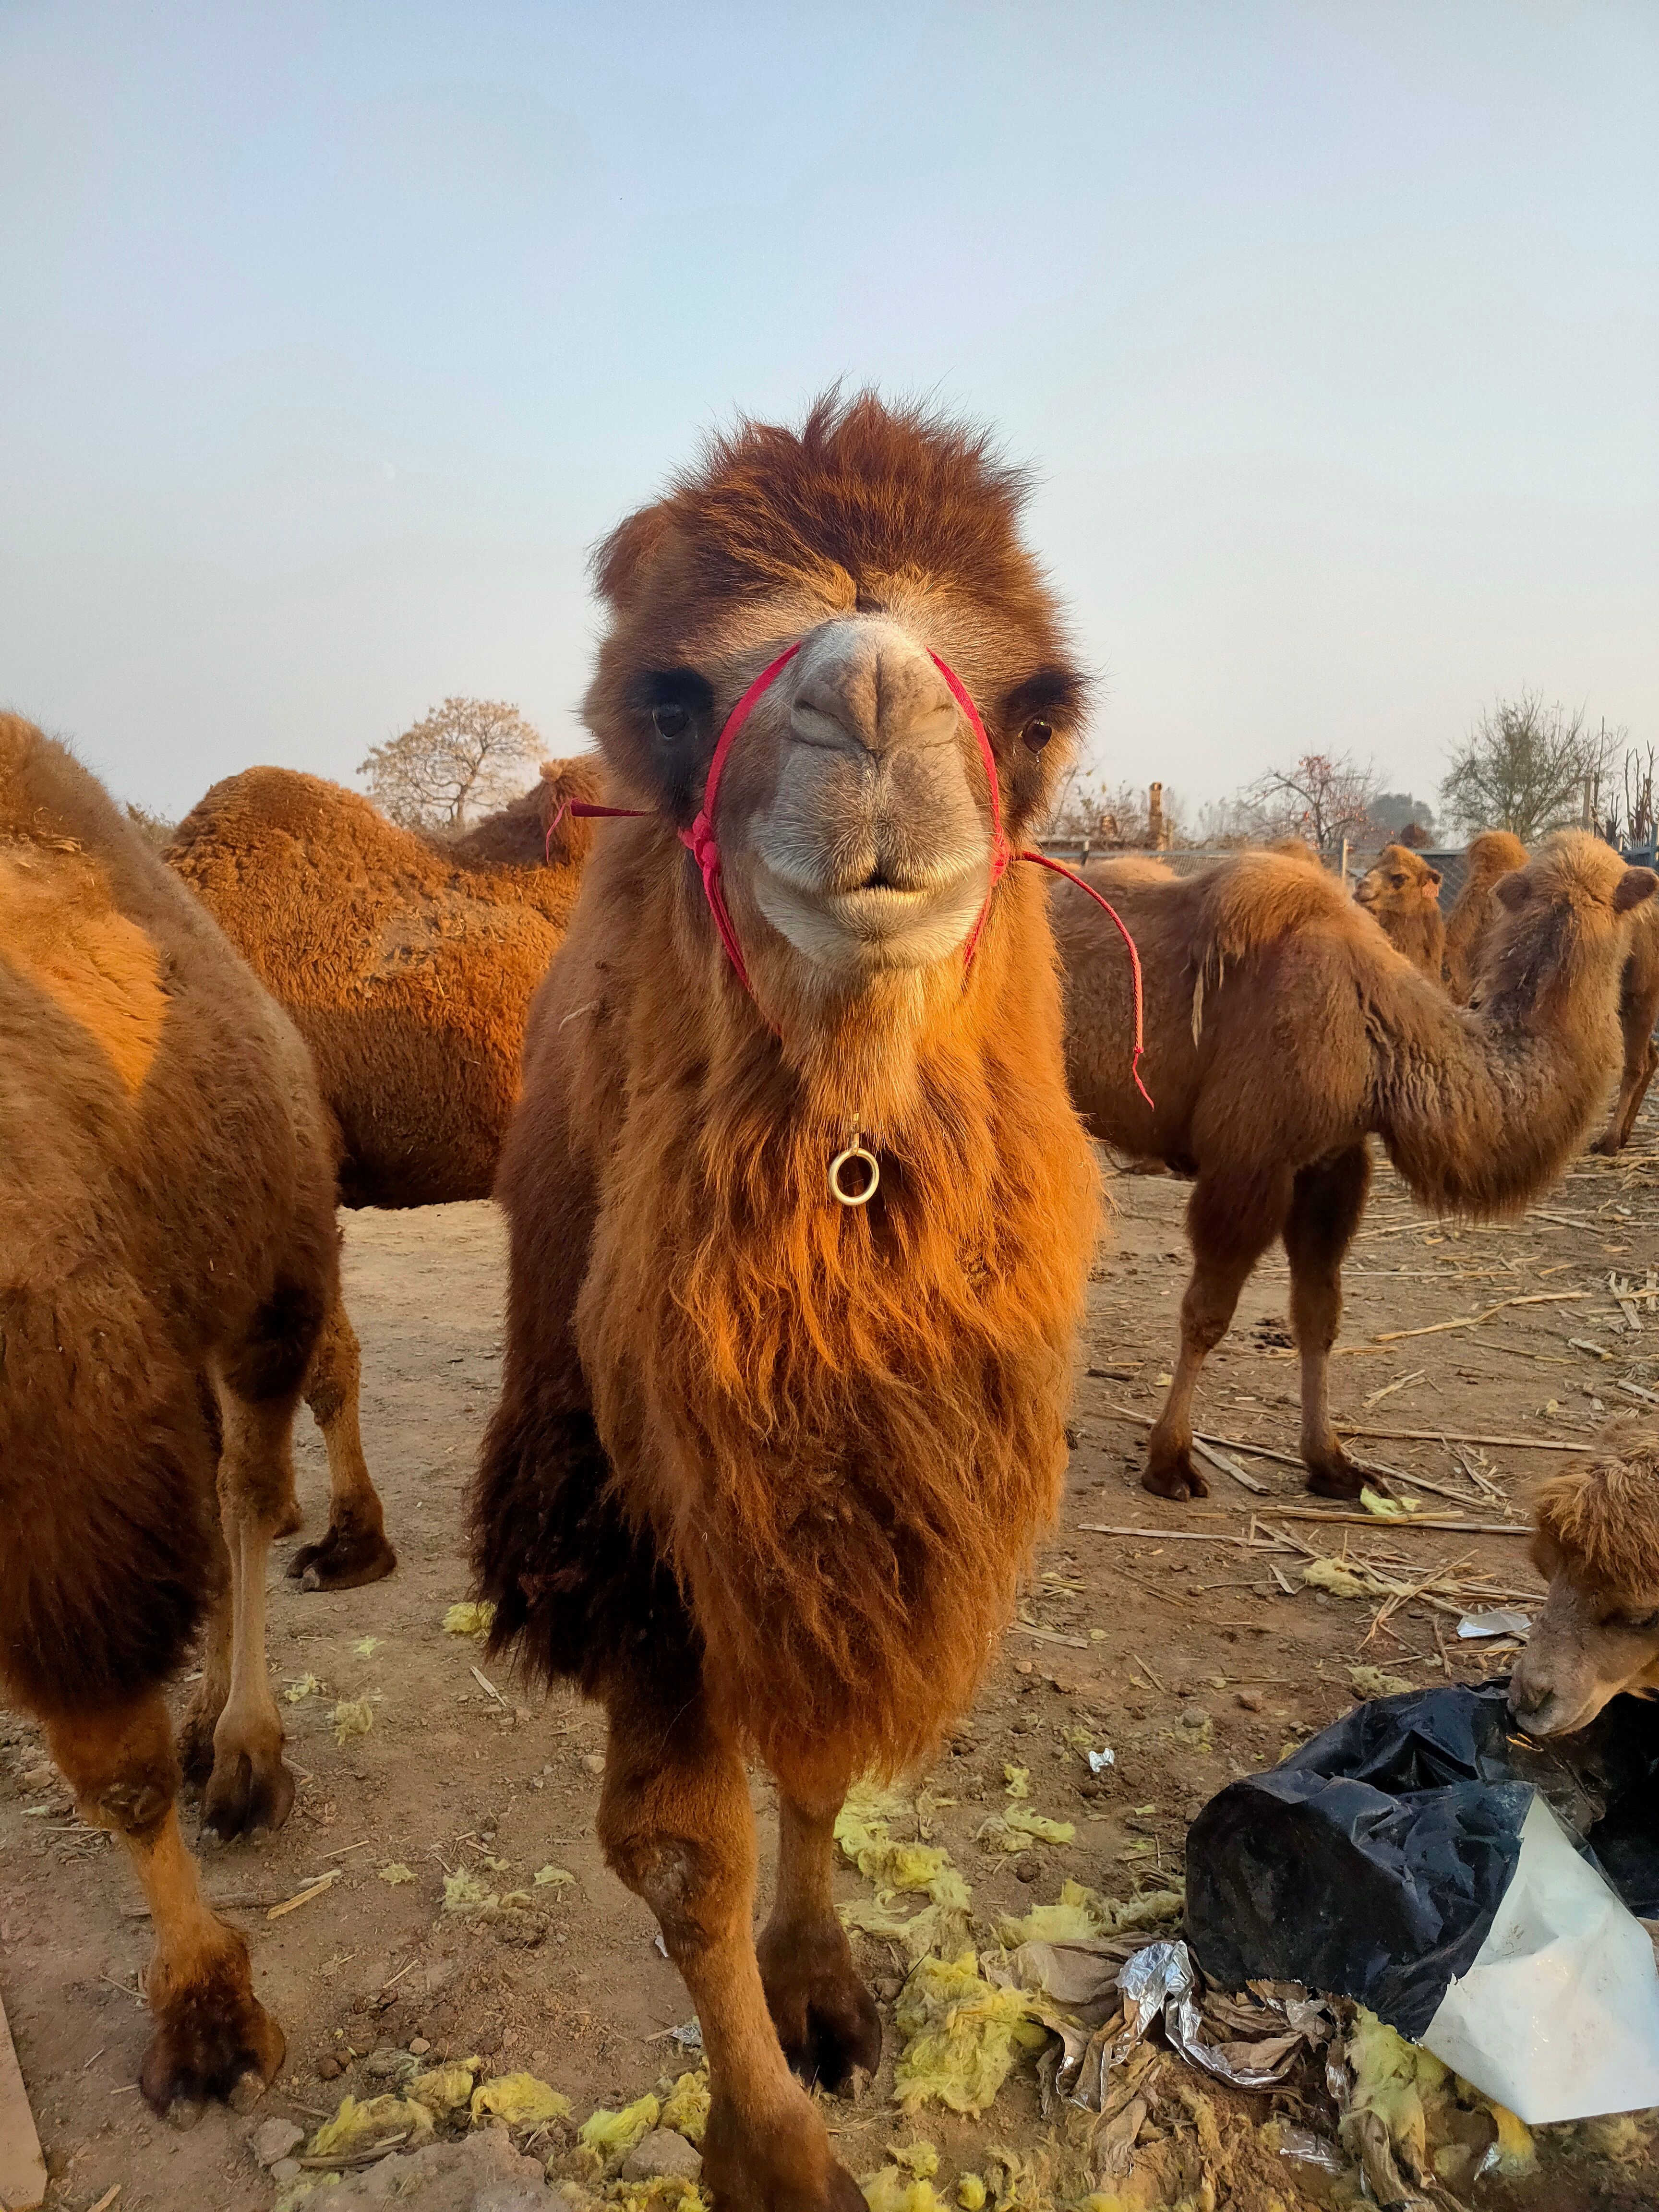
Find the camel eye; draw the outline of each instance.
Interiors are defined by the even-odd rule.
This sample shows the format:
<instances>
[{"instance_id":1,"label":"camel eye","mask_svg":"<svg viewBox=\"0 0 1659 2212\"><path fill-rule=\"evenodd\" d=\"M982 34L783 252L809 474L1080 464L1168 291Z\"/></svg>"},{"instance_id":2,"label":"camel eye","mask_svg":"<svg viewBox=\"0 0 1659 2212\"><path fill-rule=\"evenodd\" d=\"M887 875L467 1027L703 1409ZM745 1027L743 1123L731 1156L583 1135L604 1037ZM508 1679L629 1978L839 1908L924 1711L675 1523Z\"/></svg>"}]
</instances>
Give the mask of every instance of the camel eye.
<instances>
[{"instance_id":1,"label":"camel eye","mask_svg":"<svg viewBox=\"0 0 1659 2212\"><path fill-rule=\"evenodd\" d=\"M651 720L659 737L666 741L672 741L682 736L690 726L691 718L686 708L679 702L671 701L659 703L651 709Z\"/></svg>"},{"instance_id":2,"label":"camel eye","mask_svg":"<svg viewBox=\"0 0 1659 2212\"><path fill-rule=\"evenodd\" d=\"M1403 888L1406 881L1404 875L1396 875L1391 878L1391 884L1393 888Z\"/></svg>"},{"instance_id":3,"label":"camel eye","mask_svg":"<svg viewBox=\"0 0 1659 2212\"><path fill-rule=\"evenodd\" d=\"M1628 1632L1644 1633L1659 1630L1659 1608L1644 1615L1625 1615L1618 1619L1617 1625Z\"/></svg>"},{"instance_id":4,"label":"camel eye","mask_svg":"<svg viewBox=\"0 0 1659 2212\"><path fill-rule=\"evenodd\" d=\"M1048 744L1054 734L1053 726L1048 720L1039 718L1028 722L1022 732L1023 743L1034 753L1038 753Z\"/></svg>"}]
</instances>

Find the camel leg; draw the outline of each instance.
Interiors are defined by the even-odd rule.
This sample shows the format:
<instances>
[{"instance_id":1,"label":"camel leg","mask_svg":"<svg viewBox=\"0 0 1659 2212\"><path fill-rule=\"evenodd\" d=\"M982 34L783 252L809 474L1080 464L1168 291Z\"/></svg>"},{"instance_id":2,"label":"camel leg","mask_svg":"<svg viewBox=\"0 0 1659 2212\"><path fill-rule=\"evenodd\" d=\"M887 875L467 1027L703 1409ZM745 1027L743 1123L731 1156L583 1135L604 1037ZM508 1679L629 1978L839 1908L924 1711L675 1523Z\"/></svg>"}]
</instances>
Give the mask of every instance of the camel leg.
<instances>
[{"instance_id":1,"label":"camel leg","mask_svg":"<svg viewBox=\"0 0 1659 2212\"><path fill-rule=\"evenodd\" d=\"M609 1863L626 1885L647 1902L659 1920L666 1951L686 1983L702 2025L713 2100L704 2142L704 2176L720 2212L865 2212L858 2185L833 2157L823 2117L790 2072L770 2016L751 1931L756 1851L746 1776L735 1739L714 1723L700 1687L670 1689L637 1676L614 1680L607 1693L610 1730L598 1831Z\"/></svg>"},{"instance_id":2,"label":"camel leg","mask_svg":"<svg viewBox=\"0 0 1659 2212\"><path fill-rule=\"evenodd\" d=\"M1300 1353L1302 1398L1301 1448L1311 1491L1327 1497L1357 1498L1365 1480L1347 1458L1329 1423L1328 1358L1339 1331L1342 1310L1341 1262L1363 1215L1370 1180L1370 1155L1363 1144L1318 1166L1304 1169L1296 1176L1291 1209L1283 1233L1291 1279L1292 1331Z\"/></svg>"},{"instance_id":3,"label":"camel leg","mask_svg":"<svg viewBox=\"0 0 1659 2212\"><path fill-rule=\"evenodd\" d=\"M807 2084L842 2094L876 2071L881 2057L882 2032L879 2016L854 1963L849 1942L833 1905L834 1824L845 1792L836 1791L831 1798L799 1799L781 1792L777 1887L773 1909L757 1949L768 2006L784 2052L795 2073Z\"/></svg>"},{"instance_id":4,"label":"camel leg","mask_svg":"<svg viewBox=\"0 0 1659 2212\"><path fill-rule=\"evenodd\" d=\"M292 1486L289 1449L293 1411L291 1395L249 1403L222 1381L219 1388L223 1443L219 1474L221 1517L230 1566L230 1664L228 1690L213 1731L214 1765L204 1792L204 1820L225 1838L257 1827L279 1828L289 1816L295 1792L294 1778L283 1761L283 1727L269 1679L265 1633L265 1582L273 1530Z\"/></svg>"},{"instance_id":5,"label":"camel leg","mask_svg":"<svg viewBox=\"0 0 1659 2212\"><path fill-rule=\"evenodd\" d=\"M223 1539L222 1522L219 1543L220 1579L218 1589L208 1617L201 1649L202 1676L179 1730L179 1755L184 1775L192 1784L204 1788L215 1764L215 1731L230 1691L234 1624L234 1581L230 1557Z\"/></svg>"},{"instance_id":6,"label":"camel leg","mask_svg":"<svg viewBox=\"0 0 1659 2212\"><path fill-rule=\"evenodd\" d=\"M383 1507L367 1469L359 1427L360 1346L343 1304L337 1300L320 1334L306 1385L307 1401L322 1434L331 1470L330 1526L320 1541L299 1547L287 1570L307 1591L356 1588L390 1576L397 1564L396 1553L385 1535Z\"/></svg>"},{"instance_id":7,"label":"camel leg","mask_svg":"<svg viewBox=\"0 0 1659 2212\"><path fill-rule=\"evenodd\" d=\"M1179 1499L1208 1495L1208 1483L1192 1463L1192 1407L1206 1358L1227 1333L1243 1285L1285 1220L1289 1203L1288 1179L1277 1177L1257 1190L1228 1187L1228 1177L1200 1176L1188 1203L1187 1226L1195 1262L1181 1307L1181 1348L1169 1396L1148 1439L1148 1459L1141 1486L1152 1493Z\"/></svg>"},{"instance_id":8,"label":"camel leg","mask_svg":"<svg viewBox=\"0 0 1659 2212\"><path fill-rule=\"evenodd\" d=\"M1659 993L1653 993L1621 1010L1625 1036L1625 1054L1620 1089L1606 1132L1590 1148L1593 1152L1609 1157L1615 1156L1628 1143L1634 1122L1659 1064L1659 1050L1650 1036L1655 1017L1659 1014Z\"/></svg>"},{"instance_id":9,"label":"camel leg","mask_svg":"<svg viewBox=\"0 0 1659 2212\"><path fill-rule=\"evenodd\" d=\"M155 1946L145 1976L147 1996L157 2026L139 2070L143 2093L156 2112L182 2127L194 2124L206 2099L224 2097L246 2112L283 2064L283 2033L252 1996L247 1946L240 1935L219 1922L202 1895L196 1864L182 1838L175 1808L179 1775L165 1702L153 1691L129 1705L94 1714L45 1716L51 1753L74 1791L81 1819L113 1832L128 1850L150 1909Z\"/></svg>"}]
</instances>

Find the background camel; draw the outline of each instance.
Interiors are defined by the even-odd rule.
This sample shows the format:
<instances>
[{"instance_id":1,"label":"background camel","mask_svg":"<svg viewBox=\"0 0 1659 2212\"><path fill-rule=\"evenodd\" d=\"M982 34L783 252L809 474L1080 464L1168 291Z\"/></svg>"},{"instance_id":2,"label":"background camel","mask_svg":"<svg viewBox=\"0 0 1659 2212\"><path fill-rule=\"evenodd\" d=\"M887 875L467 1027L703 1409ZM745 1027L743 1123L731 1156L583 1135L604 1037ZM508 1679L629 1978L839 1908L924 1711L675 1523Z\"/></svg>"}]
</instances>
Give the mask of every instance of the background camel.
<instances>
[{"instance_id":1,"label":"background camel","mask_svg":"<svg viewBox=\"0 0 1659 2212\"><path fill-rule=\"evenodd\" d=\"M1059 1498L1073 1345L1096 1217L1090 1152L1065 1091L1054 961L1035 870L1000 876L997 793L1015 839L1045 809L1081 693L1052 601L1016 530L1023 485L974 434L864 399L816 407L800 434L749 423L609 540L598 568L609 623L586 708L617 785L649 818L605 828L585 877L575 917L531 1018L525 1093L501 1163L513 1255L503 1392L486 1441L474 1504L478 1580L496 1603L495 1640L605 1702L611 1734L599 1828L611 1866L651 1906L696 2003L712 2069L704 2171L722 2208L864 2208L787 2064L834 2088L877 2063L880 2027L831 1904L832 1822L854 1776L916 1761L969 1695L1011 1612L1017 1575ZM775 1903L757 1952L750 1925L756 1854L744 1752L753 1746L778 1778L782 1833ZM717 735L764 673L714 797L704 790ZM868 1203L836 1203L830 1164L853 1145L866 1156L847 1168Z\"/></svg>"},{"instance_id":2,"label":"background camel","mask_svg":"<svg viewBox=\"0 0 1659 2212\"><path fill-rule=\"evenodd\" d=\"M1659 908L1648 907L1634 917L1621 987L1620 1017L1624 1052L1619 1088L1606 1130L1589 1149L1600 1154L1613 1157L1628 1143L1634 1122L1659 1064L1653 1033L1659 1014ZM1495 885L1507 874L1526 866L1526 848L1508 832L1486 832L1470 842L1468 872L1447 926L1448 985L1459 1004L1469 1001L1485 939L1497 912Z\"/></svg>"},{"instance_id":3,"label":"background camel","mask_svg":"<svg viewBox=\"0 0 1659 2212\"><path fill-rule=\"evenodd\" d=\"M1517 1211L1555 1179L1581 1141L1618 1048L1617 1009L1632 909L1650 896L1659 879L1585 835L1566 832L1497 889L1503 918L1487 941L1478 1013L1453 1008L1442 988L1418 972L1316 864L1257 853L1184 880L1146 860L1098 864L1085 877L1116 908L1139 947L1147 1009L1146 1103L1127 1079L1128 969L1116 931L1093 902L1060 884L1053 894L1054 929L1066 971L1068 1069L1073 1096L1095 1135L1130 1155L1157 1159L1196 1177L1187 1222L1195 1263L1182 1305L1181 1353L1166 1405L1150 1437L1146 1488L1173 1498L1206 1493L1191 1459L1191 1406L1205 1358L1226 1333L1242 1287L1270 1243L1282 1237L1291 1268L1292 1328L1302 1358L1301 1449L1313 1489L1331 1496L1357 1496L1362 1480L1330 1428L1328 1360L1340 1322L1340 1263L1362 1213L1370 1176L1366 1137L1376 1133L1415 1195L1443 1213L1486 1218Z\"/></svg>"},{"instance_id":4,"label":"background camel","mask_svg":"<svg viewBox=\"0 0 1659 2212\"><path fill-rule=\"evenodd\" d=\"M205 1904L175 1813L180 1770L162 1691L215 1599L189 1740L210 1763L205 1814L222 1834L282 1823L295 1792L264 1662L264 1578L272 1532L292 1503L289 1431L302 1382L338 1291L332 1135L300 1036L146 842L67 752L15 717L0 717L0 1686L40 1721L84 1821L114 1831L132 1858L152 1914L156 1945L145 1984L157 2024L139 2078L152 2106L188 2118L208 2095L256 2096L282 2063L283 2036L252 1995L246 1945Z\"/></svg>"},{"instance_id":5,"label":"background camel","mask_svg":"<svg viewBox=\"0 0 1659 2212\"><path fill-rule=\"evenodd\" d=\"M1587 1726L1609 1698L1622 1692L1659 1696L1659 1436L1639 1417L1610 1422L1597 1440L1597 1455L1542 1485L1534 1498L1534 1562L1549 1582L1547 1598L1512 1674L1510 1707L1530 1735L1568 1734Z\"/></svg>"},{"instance_id":6,"label":"background camel","mask_svg":"<svg viewBox=\"0 0 1659 2212\"><path fill-rule=\"evenodd\" d=\"M562 937L592 831L586 821L552 822L567 799L598 797L598 765L590 758L547 764L532 791L453 843L440 844L392 824L362 796L318 778L273 768L252 769L215 785L180 824L167 856L295 1021L310 1048L341 1139L340 1198L346 1206L406 1206L488 1196L519 1080L520 1057L530 998Z\"/></svg>"},{"instance_id":7,"label":"background camel","mask_svg":"<svg viewBox=\"0 0 1659 2212\"><path fill-rule=\"evenodd\" d=\"M1480 963L1483 942L1498 913L1494 888L1504 877L1527 866L1528 854L1520 840L1506 830L1488 830L1472 837L1466 849L1464 878L1446 925L1445 967L1447 986L1455 1004L1468 1005Z\"/></svg>"},{"instance_id":8,"label":"background camel","mask_svg":"<svg viewBox=\"0 0 1659 2212\"><path fill-rule=\"evenodd\" d=\"M1446 928L1438 904L1441 874L1417 853L1396 843L1386 846L1355 887L1354 898L1375 920L1390 941L1419 971L1438 983L1443 975Z\"/></svg>"}]
</instances>

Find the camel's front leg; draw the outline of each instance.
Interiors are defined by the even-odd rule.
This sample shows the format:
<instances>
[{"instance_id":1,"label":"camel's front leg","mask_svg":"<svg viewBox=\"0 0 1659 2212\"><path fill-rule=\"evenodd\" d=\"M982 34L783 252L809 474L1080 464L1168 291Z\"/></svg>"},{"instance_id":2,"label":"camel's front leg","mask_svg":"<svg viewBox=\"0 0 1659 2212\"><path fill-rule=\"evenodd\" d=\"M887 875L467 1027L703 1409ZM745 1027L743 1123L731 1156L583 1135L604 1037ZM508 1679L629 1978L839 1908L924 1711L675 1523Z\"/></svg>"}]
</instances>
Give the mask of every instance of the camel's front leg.
<instances>
[{"instance_id":1,"label":"camel's front leg","mask_svg":"<svg viewBox=\"0 0 1659 2212\"><path fill-rule=\"evenodd\" d=\"M217 1919L201 1894L197 1868L179 1832L175 1803L179 1774L165 1701L153 1692L125 1707L93 1714L44 1716L52 1753L73 1790L82 1819L114 1832L129 1851L149 1905L155 1945L146 1976L146 1992L157 2027L139 2071L143 2093L154 2108L179 2126L193 2124L205 2099L225 2098L246 2111L276 2074L285 2055L283 2032L252 1996L246 1942Z\"/></svg>"},{"instance_id":2,"label":"camel's front leg","mask_svg":"<svg viewBox=\"0 0 1659 2212\"><path fill-rule=\"evenodd\" d=\"M1275 1175L1255 1185L1206 1171L1196 1184L1188 1210L1188 1227L1194 1265L1181 1308L1181 1349L1166 1402L1148 1438L1148 1462L1141 1483L1151 1492L1177 1499L1208 1495L1208 1483L1192 1464L1192 1407L1206 1358L1225 1335L1244 1284L1285 1218L1290 1201L1288 1178Z\"/></svg>"},{"instance_id":3,"label":"camel's front leg","mask_svg":"<svg viewBox=\"0 0 1659 2212\"><path fill-rule=\"evenodd\" d=\"M833 1905L834 1824L845 1793L838 1790L832 1796L799 1798L781 1794L778 1874L775 1905L757 1949L769 2008L786 2056L802 2081L842 2094L855 2089L879 2066L882 2042L881 2020L854 1963L849 1943Z\"/></svg>"},{"instance_id":4,"label":"camel's front leg","mask_svg":"<svg viewBox=\"0 0 1659 2212\"><path fill-rule=\"evenodd\" d=\"M621 1879L650 1905L698 2013L709 2063L712 2106L704 2145L705 2176L720 2212L865 2212L858 2185L832 2156L824 2121L791 2075L769 2014L751 1932L755 1869L754 1829L743 1761L732 1739L715 1725L697 1686L661 1686L635 1675L613 1683L607 1695L611 1729L598 1829L608 1860Z\"/></svg>"},{"instance_id":5,"label":"camel's front leg","mask_svg":"<svg viewBox=\"0 0 1659 2212\"><path fill-rule=\"evenodd\" d=\"M1341 1262L1363 1215L1370 1180L1370 1156L1364 1145L1297 1175L1283 1238L1291 1274L1292 1330L1300 1352L1302 1391L1301 1447L1311 1490L1321 1495L1356 1499L1367 1479L1350 1462L1331 1426L1328 1406L1328 1367L1342 1313Z\"/></svg>"},{"instance_id":6,"label":"camel's front leg","mask_svg":"<svg viewBox=\"0 0 1659 2212\"><path fill-rule=\"evenodd\" d=\"M388 1577L396 1568L397 1556L385 1533L383 1506L368 1471L359 1424L361 1362L359 1342L342 1303L337 1299L319 1337L306 1384L307 1401L322 1434L331 1474L330 1524L319 1541L301 1547L289 1565L288 1573L307 1590L349 1589Z\"/></svg>"}]
</instances>

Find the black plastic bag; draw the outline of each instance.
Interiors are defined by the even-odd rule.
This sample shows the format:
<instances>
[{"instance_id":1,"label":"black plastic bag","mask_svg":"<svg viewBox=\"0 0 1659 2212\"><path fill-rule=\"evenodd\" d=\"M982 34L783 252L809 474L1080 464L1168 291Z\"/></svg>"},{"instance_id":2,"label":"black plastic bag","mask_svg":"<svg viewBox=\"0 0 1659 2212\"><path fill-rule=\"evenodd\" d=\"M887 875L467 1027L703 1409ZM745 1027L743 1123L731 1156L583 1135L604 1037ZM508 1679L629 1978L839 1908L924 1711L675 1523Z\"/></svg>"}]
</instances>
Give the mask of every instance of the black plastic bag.
<instances>
[{"instance_id":1,"label":"black plastic bag","mask_svg":"<svg viewBox=\"0 0 1659 2212\"><path fill-rule=\"evenodd\" d=\"M1258 1978L1288 1979L1359 2000L1413 2040L1428 2027L1450 1982L1473 1966L1516 1869L1521 1829L1537 1791L1547 1798L1635 1914L1659 1917L1659 1706L1620 1696L1579 1736L1542 1745L1513 1735L1503 1682L1473 1690L1449 1686L1366 1702L1267 1772L1231 1784L1206 1806L1188 1832L1187 1937L1206 1976L1229 1988Z\"/></svg>"}]
</instances>

